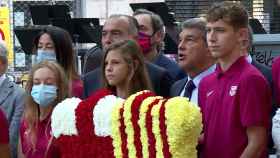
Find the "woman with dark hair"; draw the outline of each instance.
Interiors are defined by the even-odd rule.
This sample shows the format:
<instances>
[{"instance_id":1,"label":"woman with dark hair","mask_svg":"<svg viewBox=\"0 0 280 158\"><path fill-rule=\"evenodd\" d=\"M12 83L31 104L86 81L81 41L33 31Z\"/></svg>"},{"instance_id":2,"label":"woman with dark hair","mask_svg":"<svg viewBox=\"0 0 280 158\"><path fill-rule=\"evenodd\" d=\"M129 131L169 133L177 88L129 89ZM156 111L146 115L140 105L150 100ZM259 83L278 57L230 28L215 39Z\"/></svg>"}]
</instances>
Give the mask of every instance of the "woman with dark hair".
<instances>
[{"instance_id":1,"label":"woman with dark hair","mask_svg":"<svg viewBox=\"0 0 280 158\"><path fill-rule=\"evenodd\" d=\"M60 102L69 96L68 87L68 82L63 69L57 63L48 61L43 61L33 67L29 75L29 78L27 82L26 89L27 94L26 101L25 109L22 121L20 127L20 132L19 147L18 156L21 158L43 158L47 153L49 148L52 141L51 136L50 117L54 107Z\"/></svg>"},{"instance_id":2,"label":"woman with dark hair","mask_svg":"<svg viewBox=\"0 0 280 158\"><path fill-rule=\"evenodd\" d=\"M152 90L151 85L145 65L143 56L141 52L141 49L135 41L129 40L125 40L123 41L117 42L109 46L105 51L102 65L103 87L108 89L114 92L118 96L122 98L126 98L130 95L139 91L144 90Z\"/></svg>"},{"instance_id":3,"label":"woman with dark hair","mask_svg":"<svg viewBox=\"0 0 280 158\"><path fill-rule=\"evenodd\" d=\"M82 82L77 72L76 65L75 57L71 37L68 32L61 28L53 26L46 26L38 35L34 40L33 47L34 52L37 54L36 62L38 63L45 60L50 60L58 62L63 68L64 69L69 81L69 87L71 91L72 96L81 97L82 95L83 89Z\"/></svg>"},{"instance_id":4,"label":"woman with dark hair","mask_svg":"<svg viewBox=\"0 0 280 158\"><path fill-rule=\"evenodd\" d=\"M5 115L1 109L0 110L0 157L3 158L9 158L10 156L9 141L9 137L8 128L9 128L7 119L6 119Z\"/></svg>"}]
</instances>

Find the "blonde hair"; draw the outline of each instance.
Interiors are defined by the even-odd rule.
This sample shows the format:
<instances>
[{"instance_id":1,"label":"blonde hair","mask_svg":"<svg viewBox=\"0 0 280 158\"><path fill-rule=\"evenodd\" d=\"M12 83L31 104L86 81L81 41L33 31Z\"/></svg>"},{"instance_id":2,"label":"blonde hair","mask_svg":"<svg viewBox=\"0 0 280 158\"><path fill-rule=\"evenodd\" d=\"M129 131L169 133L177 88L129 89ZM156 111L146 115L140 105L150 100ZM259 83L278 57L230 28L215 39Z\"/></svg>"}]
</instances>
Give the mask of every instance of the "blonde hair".
<instances>
[{"instance_id":1,"label":"blonde hair","mask_svg":"<svg viewBox=\"0 0 280 158\"><path fill-rule=\"evenodd\" d=\"M27 128L30 132L29 136L31 141L33 151L34 151L36 144L37 140L36 139L38 123L39 123L39 118L40 112L38 104L34 101L31 95L31 92L33 84L34 73L39 69L43 68L47 68L51 70L55 74L56 78L57 93L57 97L55 101L54 106L66 98L69 97L68 82L67 78L62 67L58 64L54 62L48 61L43 61L33 66L29 74L29 77L26 86L25 90L26 88L27 97L26 95L25 108L23 118L26 123L27 127ZM47 126L51 125L50 124L50 120L48 120ZM45 131L45 134L47 134L47 131Z\"/></svg>"}]
</instances>

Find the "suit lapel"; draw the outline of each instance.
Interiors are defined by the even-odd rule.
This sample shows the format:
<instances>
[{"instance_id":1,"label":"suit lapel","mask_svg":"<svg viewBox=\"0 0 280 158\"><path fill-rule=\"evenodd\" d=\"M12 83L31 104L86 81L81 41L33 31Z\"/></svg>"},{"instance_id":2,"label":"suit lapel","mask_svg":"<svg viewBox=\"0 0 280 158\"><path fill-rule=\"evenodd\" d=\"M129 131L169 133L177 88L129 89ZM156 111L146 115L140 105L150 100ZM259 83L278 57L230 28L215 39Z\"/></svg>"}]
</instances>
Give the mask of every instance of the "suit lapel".
<instances>
[{"instance_id":1,"label":"suit lapel","mask_svg":"<svg viewBox=\"0 0 280 158\"><path fill-rule=\"evenodd\" d=\"M0 105L2 104L9 95L11 93L13 85L9 80L7 77L2 84L0 88Z\"/></svg>"},{"instance_id":2,"label":"suit lapel","mask_svg":"<svg viewBox=\"0 0 280 158\"><path fill-rule=\"evenodd\" d=\"M178 95L176 96L180 96L181 93L184 88L185 85L188 80L187 76L186 78L185 78L178 84L178 88L176 88L177 90L176 94Z\"/></svg>"}]
</instances>

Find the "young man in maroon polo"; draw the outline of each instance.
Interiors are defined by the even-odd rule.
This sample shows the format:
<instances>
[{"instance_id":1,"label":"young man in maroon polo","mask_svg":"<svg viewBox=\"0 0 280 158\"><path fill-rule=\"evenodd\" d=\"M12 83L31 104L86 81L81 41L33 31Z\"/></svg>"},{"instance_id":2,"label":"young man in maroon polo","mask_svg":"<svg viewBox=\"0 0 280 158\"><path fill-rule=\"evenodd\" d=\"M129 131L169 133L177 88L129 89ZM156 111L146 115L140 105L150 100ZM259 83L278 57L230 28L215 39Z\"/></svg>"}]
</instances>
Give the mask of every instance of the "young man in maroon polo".
<instances>
[{"instance_id":1,"label":"young man in maroon polo","mask_svg":"<svg viewBox=\"0 0 280 158\"><path fill-rule=\"evenodd\" d=\"M266 152L266 147L269 122L270 101L271 94L268 82L255 67L248 63L243 53L245 48L244 43L248 37L248 15L244 7L237 3L231 2L222 2L213 5L209 10L207 16L207 42L212 56L216 58L218 62L217 67L215 72L202 80L199 89L199 104L202 108L204 129L202 136L202 154L203 158L252 158L267 157Z\"/></svg>"}]
</instances>

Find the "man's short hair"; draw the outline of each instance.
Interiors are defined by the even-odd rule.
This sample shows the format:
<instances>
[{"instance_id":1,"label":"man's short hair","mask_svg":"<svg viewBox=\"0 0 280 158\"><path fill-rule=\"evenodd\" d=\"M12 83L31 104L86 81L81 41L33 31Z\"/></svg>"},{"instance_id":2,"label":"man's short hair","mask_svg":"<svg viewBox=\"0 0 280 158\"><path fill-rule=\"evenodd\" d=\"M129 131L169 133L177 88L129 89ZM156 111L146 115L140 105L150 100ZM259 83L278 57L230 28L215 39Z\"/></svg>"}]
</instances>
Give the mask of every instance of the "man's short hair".
<instances>
[{"instance_id":1,"label":"man's short hair","mask_svg":"<svg viewBox=\"0 0 280 158\"><path fill-rule=\"evenodd\" d=\"M8 52L8 50L4 41L0 40L0 60L5 64L9 63L8 62L7 56Z\"/></svg>"},{"instance_id":2,"label":"man's short hair","mask_svg":"<svg viewBox=\"0 0 280 158\"><path fill-rule=\"evenodd\" d=\"M207 22L215 22L221 19L222 20L233 27L236 30L242 28L247 28L248 26L248 15L247 11L244 6L240 3L228 1L222 1L224 2L216 3L213 5L211 7L207 12L206 17Z\"/></svg>"},{"instance_id":3,"label":"man's short hair","mask_svg":"<svg viewBox=\"0 0 280 158\"><path fill-rule=\"evenodd\" d=\"M207 40L206 39L207 30L206 32L206 22L204 18L190 18L192 19L185 20L181 25L181 32L184 29L192 29L194 28L199 30L200 31L201 31L203 39L206 43Z\"/></svg>"},{"instance_id":4,"label":"man's short hair","mask_svg":"<svg viewBox=\"0 0 280 158\"><path fill-rule=\"evenodd\" d=\"M133 16L141 15L142 14L146 14L150 16L151 17L151 21L153 30L153 34L154 33L158 31L162 31L160 32L165 33L163 32L164 30L164 24L160 16L157 14L148 10L144 9L137 9L133 14Z\"/></svg>"},{"instance_id":5,"label":"man's short hair","mask_svg":"<svg viewBox=\"0 0 280 158\"><path fill-rule=\"evenodd\" d=\"M110 16L109 19L118 19L123 18L127 19L129 25L128 29L129 27L128 33L135 36L138 36L139 26L138 22L137 21L133 16L122 14L114 14Z\"/></svg>"}]
</instances>

